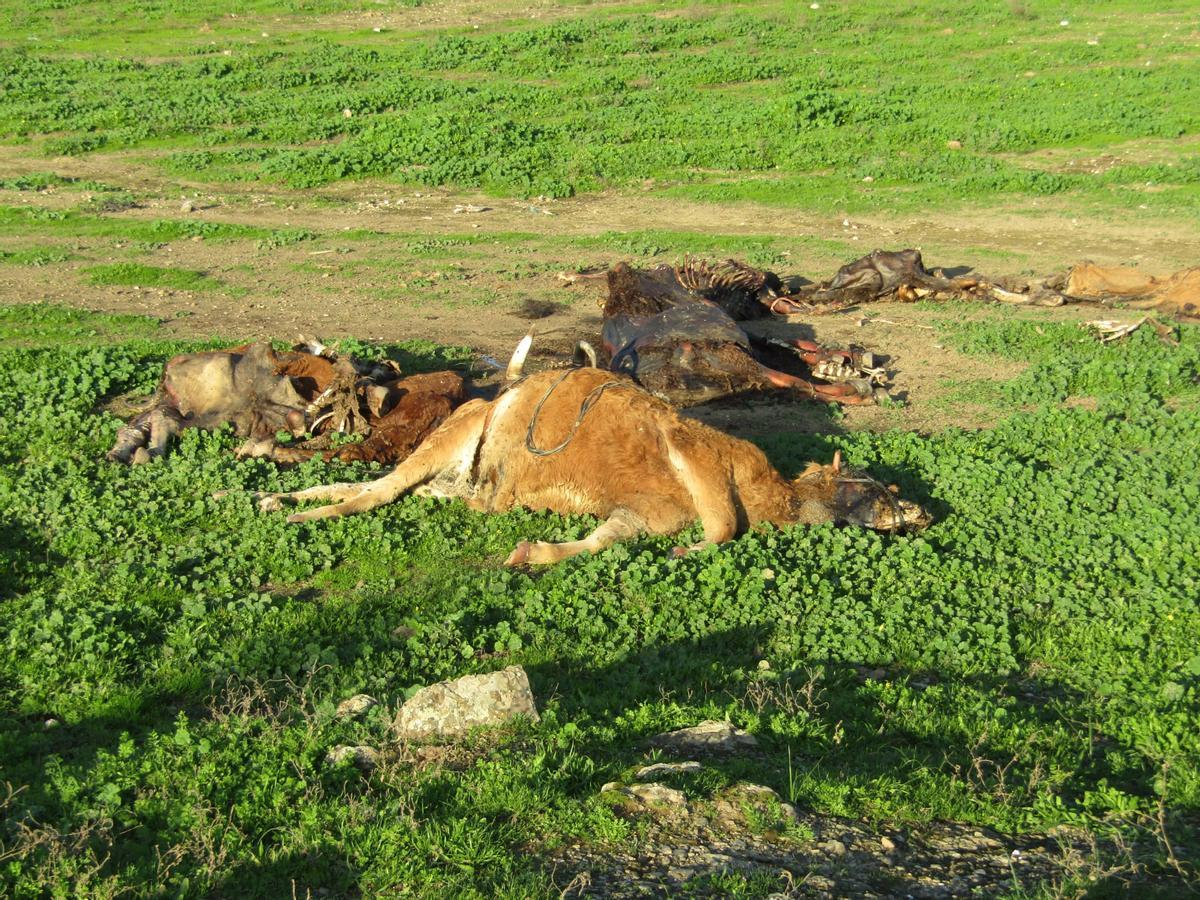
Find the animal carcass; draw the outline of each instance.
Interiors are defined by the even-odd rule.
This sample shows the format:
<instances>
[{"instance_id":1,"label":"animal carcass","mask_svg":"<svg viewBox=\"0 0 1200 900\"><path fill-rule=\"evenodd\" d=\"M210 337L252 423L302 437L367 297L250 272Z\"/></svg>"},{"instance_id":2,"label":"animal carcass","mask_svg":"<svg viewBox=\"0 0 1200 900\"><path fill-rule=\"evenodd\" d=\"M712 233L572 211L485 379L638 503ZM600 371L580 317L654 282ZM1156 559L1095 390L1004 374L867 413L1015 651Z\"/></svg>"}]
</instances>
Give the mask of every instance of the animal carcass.
<instances>
[{"instance_id":1,"label":"animal carcass","mask_svg":"<svg viewBox=\"0 0 1200 900\"><path fill-rule=\"evenodd\" d=\"M116 443L107 455L111 461L138 462L163 455L172 437L186 428L214 429L230 423L238 435L261 441L281 430L300 435L306 430L305 408L334 379L334 362L308 352L276 353L269 344L260 343L226 350L177 355L166 363L162 379L149 407L119 430Z\"/></svg>"},{"instance_id":2,"label":"animal carcass","mask_svg":"<svg viewBox=\"0 0 1200 900\"><path fill-rule=\"evenodd\" d=\"M610 370L628 374L653 394L681 407L743 392L788 389L805 398L849 404L874 403L874 386L882 375L869 354L824 348L811 341L768 342L751 338L734 320L768 315L780 300L777 291L783 287L777 276L731 261L714 268L690 261L683 269L662 266L649 270L636 270L622 262L607 272L608 294L603 304L602 342ZM780 311L794 311L790 304Z\"/></svg>"},{"instance_id":3,"label":"animal carcass","mask_svg":"<svg viewBox=\"0 0 1200 900\"><path fill-rule=\"evenodd\" d=\"M108 459L123 462L143 462L163 454L172 436L185 428L215 429L228 424L247 441L236 451L238 456L266 457L281 462L295 462L318 455L331 459L392 464L403 458L465 398L462 377L451 372L404 377L391 365L360 362L302 348L278 353L266 342L226 350L180 355L169 360L150 406L121 429ZM274 439L281 430L297 437L310 431L318 436L312 440L280 447ZM335 447L329 446L333 433L360 435L364 440Z\"/></svg>"},{"instance_id":4,"label":"animal carcass","mask_svg":"<svg viewBox=\"0 0 1200 900\"><path fill-rule=\"evenodd\" d=\"M1126 306L1131 308L1156 311L1187 318L1200 318L1200 268L1185 269L1163 277L1149 275L1137 269L1125 267L1102 267L1085 261L1072 267L1060 289L1062 294L1071 299Z\"/></svg>"},{"instance_id":5,"label":"animal carcass","mask_svg":"<svg viewBox=\"0 0 1200 900\"><path fill-rule=\"evenodd\" d=\"M474 509L496 512L522 507L596 516L605 521L585 539L561 544L521 542L510 554L506 564L552 563L584 551L597 551L641 533L674 534L700 518L705 541L689 549L726 541L758 523L779 524L838 522L884 530L922 527L930 521L927 512L866 476L844 472L836 455L832 466L814 465L794 481L780 475L756 446L685 418L620 375L591 367L538 373L519 380L493 401L474 400L463 405L387 477L368 483L323 485L291 493L258 495L263 510L277 509L283 501L329 500L335 503L291 515L289 521L302 522L368 511L417 488L426 494L462 498Z\"/></svg>"}]
</instances>

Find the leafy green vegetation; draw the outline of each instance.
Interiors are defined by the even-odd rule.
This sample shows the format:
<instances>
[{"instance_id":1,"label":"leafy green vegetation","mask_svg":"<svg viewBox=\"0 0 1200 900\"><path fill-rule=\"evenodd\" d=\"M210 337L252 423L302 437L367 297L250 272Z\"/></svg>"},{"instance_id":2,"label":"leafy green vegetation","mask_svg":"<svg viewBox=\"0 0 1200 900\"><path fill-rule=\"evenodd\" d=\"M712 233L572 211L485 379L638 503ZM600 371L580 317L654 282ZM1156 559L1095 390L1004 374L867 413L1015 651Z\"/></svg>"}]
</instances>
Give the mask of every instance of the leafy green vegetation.
<instances>
[{"instance_id":1,"label":"leafy green vegetation","mask_svg":"<svg viewBox=\"0 0 1200 900\"><path fill-rule=\"evenodd\" d=\"M88 270L90 283L94 285L133 285L147 287L161 287L182 290L209 290L220 284L202 272L159 267L135 263L115 263L117 264L93 266Z\"/></svg>"},{"instance_id":2,"label":"leafy green vegetation","mask_svg":"<svg viewBox=\"0 0 1200 900\"><path fill-rule=\"evenodd\" d=\"M15 793L7 804L0 875L11 894L132 892L277 896L295 883L339 892L556 896L534 852L565 840L624 841L630 826L595 796L601 784L627 773L650 733L724 716L759 736L763 758L729 760L683 786L696 797L749 777L816 811L902 823L948 818L1022 832L1070 823L1100 834L1141 835L1139 859L1152 868L1165 865L1158 821L1185 855L1199 801L1199 592L1200 410L1177 401L1194 389L1200 331L1183 326L1177 348L1140 336L1114 347L1030 322L949 327L946 338L969 350L1028 358L1035 373L1067 360L1080 379L1030 395L1015 382L1030 403L992 431L772 436L764 449L788 473L835 450L934 508L939 521L921 536L896 537L830 526L763 531L680 561L668 558L673 539L647 538L532 574L498 567L516 540L578 538L592 522L521 511L486 517L456 503L410 497L371 514L296 527L257 511L249 498L209 499L215 489L280 489L371 476L368 468L307 463L289 470L230 457L233 435L191 432L163 463L127 469L102 460L119 422L100 408L116 392L152 390L167 355L200 345L161 340L149 320L95 316L43 306L0 309L0 592L7 620L0 661L0 756ZM460 747L452 768L393 761L371 775L323 761L333 744L386 742L388 709L351 723L332 716L337 700L364 691L396 705L417 685L514 663L526 665L545 715L540 723ZM431 344L374 350L441 365ZM1057 402L1084 389L1102 398L1095 411ZM757 895L779 887L757 879L734 889ZM859 665L885 671L863 682Z\"/></svg>"},{"instance_id":3,"label":"leafy green vegetation","mask_svg":"<svg viewBox=\"0 0 1200 900\"><path fill-rule=\"evenodd\" d=\"M765 530L680 561L667 554L678 538L647 538L533 573L499 566L517 540L581 538L595 522L521 511L486 517L459 504L411 497L366 515L299 526L257 511L244 492L377 477L372 467L233 460L234 435L189 432L164 462L128 469L102 460L119 425L107 401L153 390L169 355L235 341L172 339L153 319L35 304L0 307L0 894L22 896L560 896L543 852L569 841L624 848L642 836L597 790L642 763L650 734L725 717L759 738L758 756L718 760L674 783L698 804L740 780L767 784L805 809L899 827L941 819L1038 834L1063 823L1096 836L1104 864L1117 836L1151 876L1196 870L1200 798L1200 608L1200 329L1182 326L1172 347L1145 329L1112 346L1024 309L992 315L930 305L940 343L983 359L1028 363L1014 379L964 381L946 401L987 407L991 431L774 433L758 440L785 473L836 451L935 511L937 523L923 535L891 536L830 527ZM0 20L0 140L29 173L0 179L0 265L21 298L94 294L110 283L239 293L203 272L255 283L255 311L294 293L299 315L360 298L407 306L515 305L522 292L577 303L552 274L618 258L736 257L786 273L820 274L870 248L825 222L830 212L904 213L911 224L951 210L1079 214L1083 226L1143 219L1159 234L1191 234L1200 208L1200 65L1192 4L1111 0L1070 9L1044 0L913 3L683 0L539 4L539 19L513 0L482 4L479 27L404 12L419 0L249 0L231 8L214 0L41 0L5 4ZM543 719L418 755L388 744L390 713L421 684L516 663L527 667ZM615 188L639 214L598 224L542 201L432 225L443 185L532 198ZM945 225L926 245L928 260L1015 269L1047 259L991 230L953 242ZM470 365L466 348L346 340L339 349L419 371ZM353 179L389 195L410 184L430 210L389 206L404 231L372 232L348 216L361 196L336 182ZM690 889L759 897L789 886L762 872L712 874ZM369 775L325 757L339 743L386 747L383 764ZM335 718L335 703L363 691L385 702L357 722ZM1108 254L1149 251L1177 264L1184 252L1135 233ZM759 237L772 205L821 222ZM692 202L762 204L704 221L678 216ZM216 198L178 213L180 182ZM688 230L644 226L660 205ZM1085 870L1068 886L1094 889Z\"/></svg>"},{"instance_id":4,"label":"leafy green vegetation","mask_svg":"<svg viewBox=\"0 0 1200 900\"><path fill-rule=\"evenodd\" d=\"M71 255L56 247L33 247L28 249L8 251L0 250L0 263L39 267L67 261Z\"/></svg>"},{"instance_id":5,"label":"leafy green vegetation","mask_svg":"<svg viewBox=\"0 0 1200 900\"><path fill-rule=\"evenodd\" d=\"M82 154L136 147L153 151L171 173L213 180L273 180L302 188L347 178L385 176L409 183L482 187L496 193L557 196L654 180L674 194L700 199L765 201L818 208L913 208L999 196L1033 198L1067 194L1116 207L1170 209L1194 217L1200 198L1200 162L1184 146L1144 161L1137 142L1193 135L1200 124L1200 103L1161 103L1162 96L1194 97L1200 68L1186 3L1156 8L1152 28L1134 0L1078 9L1068 21L1051 2L1022 3L1023 14L989 0L944 7L873 0L808 9L772 3L712 4L692 13L662 16L661 4L502 27L396 36L341 26L277 31L262 7L212 28L190 8L178 27L146 28L142 15L124 17L109 4L83 4L88 14L60 18L43 9L12 17L0 64L8 88L0 128L9 139L37 141L48 154ZM1128 145L1131 157L1098 171L1056 165L1029 153L1042 147ZM138 57L113 57L79 42L102 22L111 42L132 42ZM300 4L309 16L333 12L324 5ZM53 27L28 41L32 28Z\"/></svg>"}]
</instances>

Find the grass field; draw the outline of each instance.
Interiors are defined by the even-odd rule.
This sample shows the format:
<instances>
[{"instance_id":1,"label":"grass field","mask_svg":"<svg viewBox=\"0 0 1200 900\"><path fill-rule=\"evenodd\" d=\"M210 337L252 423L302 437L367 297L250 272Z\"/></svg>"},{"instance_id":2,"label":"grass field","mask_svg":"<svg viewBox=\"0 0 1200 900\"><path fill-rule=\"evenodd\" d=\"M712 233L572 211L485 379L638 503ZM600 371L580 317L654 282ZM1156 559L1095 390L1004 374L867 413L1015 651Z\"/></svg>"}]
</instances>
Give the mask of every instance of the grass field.
<instances>
[{"instance_id":1,"label":"grass field","mask_svg":"<svg viewBox=\"0 0 1200 900\"><path fill-rule=\"evenodd\" d=\"M0 893L15 896L558 896L571 877L545 863L563 847L654 849L653 829L598 794L644 760L649 735L723 717L758 736L761 753L717 762L677 784L701 804L740 779L768 785L802 809L888 831L954 821L1011 835L1058 833L1096 842L1092 855L1051 879L1014 880L1011 897L1184 890L1200 860L1200 607L1200 328L1182 324L1174 347L1145 330L1104 347L1076 326L1093 313L947 305L886 308L892 327L831 317L816 333L897 351L906 404L864 411L727 410L788 474L835 451L931 506L938 522L921 536L892 537L828 527L769 530L682 560L667 559L673 539L645 539L535 573L499 567L517 540L581 537L594 522L523 512L486 517L457 504L410 498L365 516L294 527L216 489L283 489L373 476L369 468L232 461L233 435L190 433L164 463L129 469L102 461L119 422L104 406L115 394L151 390L169 354L257 336L287 339L304 329L420 367L469 366L473 349L500 355L528 325L510 312L528 297L557 302L538 343L554 352L597 326L591 294L562 288L554 273L621 259L658 262L707 253L818 277L874 246L921 245L929 261L1006 272L1051 271L1084 256L1164 270L1195 262L1200 205L1200 48L1194 4L1005 2L637 3L267 0L244 3L0 2L0 605ZM528 669L543 719L418 756L402 746L371 774L324 760L335 744L387 746L389 714L420 685L517 663ZM679 892L766 895L794 882L763 873L681 886ZM360 722L334 718L336 702L362 691L385 701ZM769 837L800 851L808 838L799 830Z\"/></svg>"}]
</instances>

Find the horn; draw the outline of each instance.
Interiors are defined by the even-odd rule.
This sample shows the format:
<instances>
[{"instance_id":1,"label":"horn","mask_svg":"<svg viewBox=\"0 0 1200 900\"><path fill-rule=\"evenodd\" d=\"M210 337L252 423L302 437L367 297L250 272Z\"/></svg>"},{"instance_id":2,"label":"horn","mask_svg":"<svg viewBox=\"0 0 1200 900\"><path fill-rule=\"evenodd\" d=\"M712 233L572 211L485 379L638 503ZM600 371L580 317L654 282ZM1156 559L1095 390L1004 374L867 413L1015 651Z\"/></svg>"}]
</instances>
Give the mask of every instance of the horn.
<instances>
[{"instance_id":1,"label":"horn","mask_svg":"<svg viewBox=\"0 0 1200 900\"><path fill-rule=\"evenodd\" d=\"M579 367L589 366L593 368L597 368L597 355L595 350L588 341L582 340L577 343L573 357L573 364Z\"/></svg>"},{"instance_id":2,"label":"horn","mask_svg":"<svg viewBox=\"0 0 1200 900\"><path fill-rule=\"evenodd\" d=\"M523 368L533 340L533 336L530 332L518 343L508 364L505 374L506 381L513 382L523 375Z\"/></svg>"},{"instance_id":3,"label":"horn","mask_svg":"<svg viewBox=\"0 0 1200 900\"><path fill-rule=\"evenodd\" d=\"M835 475L840 474L842 466L842 457L840 449L835 451L832 464L833 471Z\"/></svg>"}]
</instances>

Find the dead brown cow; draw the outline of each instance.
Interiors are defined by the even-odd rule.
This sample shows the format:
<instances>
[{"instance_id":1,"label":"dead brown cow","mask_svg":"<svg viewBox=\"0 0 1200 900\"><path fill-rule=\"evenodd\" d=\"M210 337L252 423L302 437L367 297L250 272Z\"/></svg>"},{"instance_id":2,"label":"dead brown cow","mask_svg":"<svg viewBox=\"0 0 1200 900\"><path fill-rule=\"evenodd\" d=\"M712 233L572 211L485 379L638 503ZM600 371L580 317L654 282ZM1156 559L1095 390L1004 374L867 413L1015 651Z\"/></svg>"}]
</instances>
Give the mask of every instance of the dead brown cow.
<instances>
[{"instance_id":1,"label":"dead brown cow","mask_svg":"<svg viewBox=\"0 0 1200 900\"><path fill-rule=\"evenodd\" d=\"M771 315L771 311L790 312L795 308L778 297L783 285L776 275L730 260L717 266L690 259L681 267L660 266L644 271L620 262L606 273L608 293L602 307L604 318L602 342L611 370L628 374L651 393L678 406L688 406L739 393L786 389L798 397L850 405L874 403L874 379L879 377L870 354L826 348L808 340L775 341L773 346L751 337L734 321Z\"/></svg>"},{"instance_id":2,"label":"dead brown cow","mask_svg":"<svg viewBox=\"0 0 1200 900\"><path fill-rule=\"evenodd\" d=\"M265 456L279 463L293 463L319 456L327 461L356 462L373 462L382 465L392 465L404 459L465 400L465 387L463 378L455 372L445 371L404 377L386 385L378 415L370 418L370 432L362 441L345 444L337 448L325 448L313 446L317 441L295 446L279 446L272 443Z\"/></svg>"},{"instance_id":3,"label":"dead brown cow","mask_svg":"<svg viewBox=\"0 0 1200 900\"><path fill-rule=\"evenodd\" d=\"M266 457L285 464L319 456L329 459L394 464L405 457L464 400L464 380L454 372L402 377L393 368L343 360L302 349L278 352L264 343L223 350L181 355L169 360L151 406L122 428L107 458L122 462L142 462L163 454L171 437L187 427L214 429L229 423L246 440L236 452L239 457ZM280 430L299 436L309 430L321 433L317 438L297 445L279 446L274 438ZM333 448L328 445L333 432L366 434L362 441Z\"/></svg>"},{"instance_id":4,"label":"dead brown cow","mask_svg":"<svg viewBox=\"0 0 1200 900\"><path fill-rule=\"evenodd\" d=\"M334 378L334 363L314 354L298 352L276 353L269 344L261 343L229 349L179 355L169 360L150 407L121 428L108 459L121 462L140 462L163 455L172 437L186 428L215 429L230 423L238 435L254 440L264 440L283 430L299 435L305 432L305 408Z\"/></svg>"},{"instance_id":5,"label":"dead brown cow","mask_svg":"<svg viewBox=\"0 0 1200 900\"><path fill-rule=\"evenodd\" d=\"M263 510L277 509L282 501L330 500L333 504L288 516L295 523L366 511L390 502L415 488L434 496L463 498L474 509L497 513L520 506L566 514L589 514L605 520L587 538L566 543L520 542L505 564L552 563L584 551L595 552L641 533L674 534L700 518L705 541L688 550L726 541L760 523L811 524L834 521L884 530L921 527L930 521L927 513L866 476L843 473L838 456L830 466L814 465L792 482L779 475L758 447L686 418L619 375L593 368L541 372L522 379L494 401L473 400L459 409L387 477L363 484L328 484L290 493L258 495Z\"/></svg>"},{"instance_id":6,"label":"dead brown cow","mask_svg":"<svg viewBox=\"0 0 1200 900\"><path fill-rule=\"evenodd\" d=\"M1068 274L1060 292L1069 298L1108 304L1117 304L1137 309L1151 310L1187 318L1200 318L1200 268L1185 269L1163 277L1149 275L1137 269L1125 267L1100 267L1088 261L1074 266Z\"/></svg>"}]
</instances>

